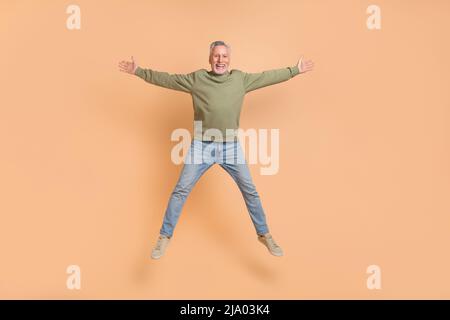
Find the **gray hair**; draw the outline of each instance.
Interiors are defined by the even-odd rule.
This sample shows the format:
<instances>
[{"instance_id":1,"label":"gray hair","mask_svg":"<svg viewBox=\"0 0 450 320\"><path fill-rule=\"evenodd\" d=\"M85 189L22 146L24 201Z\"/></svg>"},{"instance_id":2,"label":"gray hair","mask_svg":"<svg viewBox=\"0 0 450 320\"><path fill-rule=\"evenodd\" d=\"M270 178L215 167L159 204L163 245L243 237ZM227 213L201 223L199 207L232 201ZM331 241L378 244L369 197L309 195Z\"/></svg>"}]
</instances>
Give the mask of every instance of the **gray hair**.
<instances>
[{"instance_id":1,"label":"gray hair","mask_svg":"<svg viewBox=\"0 0 450 320\"><path fill-rule=\"evenodd\" d=\"M225 46L227 49L229 54L231 54L231 46L230 46L223 41L215 41L211 43L210 48L210 55L211 55L214 48L214 47L219 46Z\"/></svg>"}]
</instances>

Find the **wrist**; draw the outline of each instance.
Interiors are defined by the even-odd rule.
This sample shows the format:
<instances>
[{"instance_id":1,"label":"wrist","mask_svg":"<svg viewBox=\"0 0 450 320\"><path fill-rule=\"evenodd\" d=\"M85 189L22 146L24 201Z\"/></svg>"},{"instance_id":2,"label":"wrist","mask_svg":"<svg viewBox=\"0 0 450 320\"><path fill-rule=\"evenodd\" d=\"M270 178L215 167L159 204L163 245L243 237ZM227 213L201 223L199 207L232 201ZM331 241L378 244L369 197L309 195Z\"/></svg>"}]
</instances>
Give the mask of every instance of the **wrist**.
<instances>
[{"instance_id":1,"label":"wrist","mask_svg":"<svg viewBox=\"0 0 450 320\"><path fill-rule=\"evenodd\" d=\"M298 64L296 65L292 68L293 76L297 75L301 73L300 67Z\"/></svg>"}]
</instances>

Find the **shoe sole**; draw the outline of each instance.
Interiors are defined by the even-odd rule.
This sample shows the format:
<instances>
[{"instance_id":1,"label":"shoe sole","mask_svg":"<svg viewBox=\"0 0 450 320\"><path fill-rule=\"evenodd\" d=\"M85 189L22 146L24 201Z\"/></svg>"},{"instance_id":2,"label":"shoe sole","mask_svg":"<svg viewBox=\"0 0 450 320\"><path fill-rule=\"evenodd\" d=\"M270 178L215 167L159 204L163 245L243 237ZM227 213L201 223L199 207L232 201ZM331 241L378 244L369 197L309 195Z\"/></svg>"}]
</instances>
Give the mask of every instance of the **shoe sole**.
<instances>
[{"instance_id":1,"label":"shoe sole","mask_svg":"<svg viewBox=\"0 0 450 320\"><path fill-rule=\"evenodd\" d=\"M157 256L151 255L151 258L156 260L161 258L162 256L163 255Z\"/></svg>"}]
</instances>

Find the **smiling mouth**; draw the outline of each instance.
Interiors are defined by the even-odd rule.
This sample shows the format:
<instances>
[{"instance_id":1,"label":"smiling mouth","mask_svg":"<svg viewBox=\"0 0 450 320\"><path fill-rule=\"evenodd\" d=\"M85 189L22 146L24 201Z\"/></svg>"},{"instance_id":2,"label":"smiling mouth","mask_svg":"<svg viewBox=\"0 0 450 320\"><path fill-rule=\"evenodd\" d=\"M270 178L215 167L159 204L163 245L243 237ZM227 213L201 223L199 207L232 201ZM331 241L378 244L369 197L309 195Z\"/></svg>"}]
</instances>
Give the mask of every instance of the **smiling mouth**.
<instances>
[{"instance_id":1,"label":"smiling mouth","mask_svg":"<svg viewBox=\"0 0 450 320\"><path fill-rule=\"evenodd\" d=\"M217 70L224 70L226 66L224 65L226 64L216 64L215 66Z\"/></svg>"}]
</instances>

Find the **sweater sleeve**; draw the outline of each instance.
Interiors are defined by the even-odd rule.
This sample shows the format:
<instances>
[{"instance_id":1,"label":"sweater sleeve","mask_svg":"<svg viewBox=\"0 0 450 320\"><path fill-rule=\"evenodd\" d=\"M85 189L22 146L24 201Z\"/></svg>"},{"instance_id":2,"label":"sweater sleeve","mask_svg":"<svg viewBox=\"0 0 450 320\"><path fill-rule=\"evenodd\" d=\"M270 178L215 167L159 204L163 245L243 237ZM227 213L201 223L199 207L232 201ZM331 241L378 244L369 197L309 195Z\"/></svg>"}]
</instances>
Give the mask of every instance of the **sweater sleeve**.
<instances>
[{"instance_id":1,"label":"sweater sleeve","mask_svg":"<svg viewBox=\"0 0 450 320\"><path fill-rule=\"evenodd\" d=\"M245 92L249 92L260 88L275 84L286 81L299 74L299 70L298 66L296 66L283 68L265 71L258 73L243 73L243 80L244 84Z\"/></svg>"},{"instance_id":2,"label":"sweater sleeve","mask_svg":"<svg viewBox=\"0 0 450 320\"><path fill-rule=\"evenodd\" d=\"M166 72L155 71L155 70L138 67L135 72L135 75L152 84L174 90L186 92L190 93L193 85L194 79L194 72L187 74L170 74Z\"/></svg>"}]
</instances>

